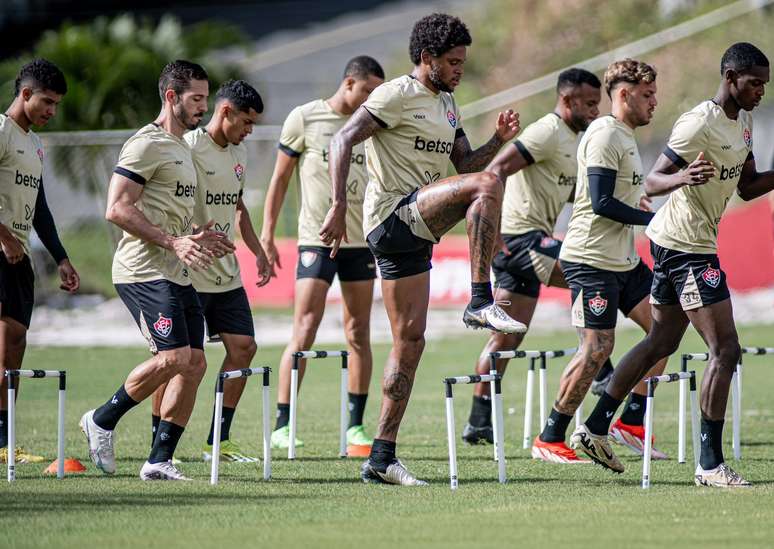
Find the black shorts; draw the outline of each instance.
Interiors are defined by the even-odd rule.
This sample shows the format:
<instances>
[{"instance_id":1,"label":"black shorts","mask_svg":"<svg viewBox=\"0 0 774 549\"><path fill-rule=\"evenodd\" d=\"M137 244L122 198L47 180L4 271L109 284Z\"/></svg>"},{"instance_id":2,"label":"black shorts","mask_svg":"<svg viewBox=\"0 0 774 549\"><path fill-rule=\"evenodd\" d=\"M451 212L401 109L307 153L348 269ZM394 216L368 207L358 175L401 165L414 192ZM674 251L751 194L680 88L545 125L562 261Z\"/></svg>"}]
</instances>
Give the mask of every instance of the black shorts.
<instances>
[{"instance_id":1,"label":"black shorts","mask_svg":"<svg viewBox=\"0 0 774 549\"><path fill-rule=\"evenodd\" d=\"M29 328L34 304L34 272L29 258L26 254L17 264L10 264L3 253L0 253L0 316L9 317Z\"/></svg>"},{"instance_id":2,"label":"black shorts","mask_svg":"<svg viewBox=\"0 0 774 549\"><path fill-rule=\"evenodd\" d=\"M415 209L417 189L400 201L391 215L367 235L367 242L377 261L381 277L388 280L393 280L415 275L429 271L432 267L431 261L434 242L414 234L409 224L401 218L397 212L402 209L405 213L410 209ZM412 212L415 217L419 212Z\"/></svg>"},{"instance_id":3,"label":"black shorts","mask_svg":"<svg viewBox=\"0 0 774 549\"><path fill-rule=\"evenodd\" d=\"M328 284L332 284L334 278L337 274L340 282L352 282L368 280L372 280L376 278L375 260L368 248L340 248L335 258L329 258L332 248L319 246L298 246L299 256L296 273L296 279L313 278L325 280Z\"/></svg>"},{"instance_id":4,"label":"black shorts","mask_svg":"<svg viewBox=\"0 0 774 549\"><path fill-rule=\"evenodd\" d=\"M501 250L495 255L492 266L495 276L496 286L514 293L536 298L539 296L541 283L547 285L557 260L562 242L553 238L542 231L535 230L518 235L503 235L504 242L512 255L506 256Z\"/></svg>"},{"instance_id":5,"label":"black shorts","mask_svg":"<svg viewBox=\"0 0 774 549\"><path fill-rule=\"evenodd\" d=\"M688 311L723 301L731 297L727 286L725 273L721 270L718 256L714 254L700 254L683 252L665 248L651 242L651 250L654 260L654 277L652 285L650 302L654 304L675 305L679 303L684 311Z\"/></svg>"},{"instance_id":6,"label":"black shorts","mask_svg":"<svg viewBox=\"0 0 774 549\"><path fill-rule=\"evenodd\" d=\"M210 337L224 333L254 337L254 330L253 321L246 293L243 286L229 291L216 293L197 292L206 322L207 332Z\"/></svg>"},{"instance_id":7,"label":"black shorts","mask_svg":"<svg viewBox=\"0 0 774 549\"><path fill-rule=\"evenodd\" d=\"M189 346L195 349L203 349L204 335L204 316L197 294L192 285L184 286L165 280L147 282L115 284L115 288L136 322L152 353Z\"/></svg>"},{"instance_id":8,"label":"black shorts","mask_svg":"<svg viewBox=\"0 0 774 549\"><path fill-rule=\"evenodd\" d=\"M561 261L561 266L566 280L571 290L572 308L572 325L576 327L595 329L615 329L617 318L617 309L626 316L649 294L653 279L653 273L641 260L633 270L621 272L600 269L584 264Z\"/></svg>"}]
</instances>

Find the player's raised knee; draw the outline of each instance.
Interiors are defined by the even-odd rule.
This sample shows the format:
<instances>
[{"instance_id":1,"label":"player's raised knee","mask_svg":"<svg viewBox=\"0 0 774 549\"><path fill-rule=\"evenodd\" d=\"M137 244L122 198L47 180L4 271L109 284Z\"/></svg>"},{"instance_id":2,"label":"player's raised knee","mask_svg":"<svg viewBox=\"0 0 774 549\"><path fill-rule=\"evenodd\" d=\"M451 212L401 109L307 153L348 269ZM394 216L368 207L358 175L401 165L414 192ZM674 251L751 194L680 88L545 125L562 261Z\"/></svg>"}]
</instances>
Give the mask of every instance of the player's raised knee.
<instances>
[{"instance_id":1,"label":"player's raised knee","mask_svg":"<svg viewBox=\"0 0 774 549\"><path fill-rule=\"evenodd\" d=\"M483 193L496 198L502 198L504 191L504 187L499 177L493 173L485 171L486 172L480 172L475 175L479 192Z\"/></svg>"}]
</instances>

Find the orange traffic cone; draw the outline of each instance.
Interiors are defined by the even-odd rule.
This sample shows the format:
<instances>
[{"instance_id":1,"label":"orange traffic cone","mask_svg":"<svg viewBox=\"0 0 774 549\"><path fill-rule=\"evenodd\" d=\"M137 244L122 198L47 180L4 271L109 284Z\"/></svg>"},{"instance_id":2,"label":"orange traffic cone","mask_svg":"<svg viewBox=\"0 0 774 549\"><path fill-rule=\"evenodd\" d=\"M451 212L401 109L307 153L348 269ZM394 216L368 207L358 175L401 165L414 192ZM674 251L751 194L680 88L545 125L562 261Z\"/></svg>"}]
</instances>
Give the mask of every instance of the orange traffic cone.
<instances>
[{"instance_id":1,"label":"orange traffic cone","mask_svg":"<svg viewBox=\"0 0 774 549\"><path fill-rule=\"evenodd\" d=\"M347 457L369 457L371 449L371 445L347 445Z\"/></svg>"},{"instance_id":2,"label":"orange traffic cone","mask_svg":"<svg viewBox=\"0 0 774 549\"><path fill-rule=\"evenodd\" d=\"M79 473L87 471L85 467L78 459L72 458L66 458L64 464L64 469L65 473ZM56 475L58 467L58 460L54 460L44 471L45 474L49 474Z\"/></svg>"}]
</instances>

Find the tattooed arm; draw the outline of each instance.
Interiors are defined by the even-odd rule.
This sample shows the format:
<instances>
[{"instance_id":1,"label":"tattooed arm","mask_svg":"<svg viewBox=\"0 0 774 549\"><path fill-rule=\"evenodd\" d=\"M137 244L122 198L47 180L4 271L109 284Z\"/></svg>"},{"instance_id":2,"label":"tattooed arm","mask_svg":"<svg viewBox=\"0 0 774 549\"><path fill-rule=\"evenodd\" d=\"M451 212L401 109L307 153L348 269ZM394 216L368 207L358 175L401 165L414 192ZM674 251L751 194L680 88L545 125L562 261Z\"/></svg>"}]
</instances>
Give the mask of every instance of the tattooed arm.
<instances>
[{"instance_id":1,"label":"tattooed arm","mask_svg":"<svg viewBox=\"0 0 774 549\"><path fill-rule=\"evenodd\" d=\"M350 167L352 150L353 146L364 141L373 135L381 126L378 120L361 106L351 117L347 123L333 136L329 148L329 171L332 188L332 203L319 234L325 246L332 246L331 257L335 257L342 239L348 242L346 232L346 183Z\"/></svg>"},{"instance_id":2,"label":"tattooed arm","mask_svg":"<svg viewBox=\"0 0 774 549\"><path fill-rule=\"evenodd\" d=\"M518 113L509 110L504 113L499 113L494 134L488 142L474 151L471 147L466 135L461 130L459 135L455 140L450 158L456 169L460 174L477 172L483 170L492 160L504 143L514 138L520 130Z\"/></svg>"}]
</instances>

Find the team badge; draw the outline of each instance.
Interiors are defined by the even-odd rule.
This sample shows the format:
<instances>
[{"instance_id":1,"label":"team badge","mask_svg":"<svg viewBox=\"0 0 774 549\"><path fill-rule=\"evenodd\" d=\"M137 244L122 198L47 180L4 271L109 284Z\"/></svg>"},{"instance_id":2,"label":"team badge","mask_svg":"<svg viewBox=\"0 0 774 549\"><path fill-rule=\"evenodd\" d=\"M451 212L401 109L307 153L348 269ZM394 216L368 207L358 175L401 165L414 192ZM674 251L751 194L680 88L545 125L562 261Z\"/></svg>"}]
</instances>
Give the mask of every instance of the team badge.
<instances>
[{"instance_id":1,"label":"team badge","mask_svg":"<svg viewBox=\"0 0 774 549\"><path fill-rule=\"evenodd\" d=\"M743 132L743 138L746 146L749 148L752 146L752 136L751 132L749 128L745 128Z\"/></svg>"},{"instance_id":2,"label":"team badge","mask_svg":"<svg viewBox=\"0 0 774 549\"><path fill-rule=\"evenodd\" d=\"M317 259L317 253L310 251L303 251L300 256L300 261L302 265L306 268L310 267L314 264Z\"/></svg>"},{"instance_id":3,"label":"team badge","mask_svg":"<svg viewBox=\"0 0 774 549\"><path fill-rule=\"evenodd\" d=\"M608 302L607 300L603 298L597 292L596 296L588 300L589 309L595 316L600 316L606 311Z\"/></svg>"},{"instance_id":4,"label":"team badge","mask_svg":"<svg viewBox=\"0 0 774 549\"><path fill-rule=\"evenodd\" d=\"M39 158L41 161L42 162L44 157L44 153L42 149L40 148L37 149L37 154Z\"/></svg>"},{"instance_id":5,"label":"team badge","mask_svg":"<svg viewBox=\"0 0 774 549\"><path fill-rule=\"evenodd\" d=\"M157 321L153 325L156 332L163 337L167 337L170 333L172 329L173 324L171 319L163 316L162 313L159 313L159 317Z\"/></svg>"},{"instance_id":6,"label":"team badge","mask_svg":"<svg viewBox=\"0 0 774 549\"><path fill-rule=\"evenodd\" d=\"M720 282L721 278L721 271L708 266L702 275L702 277L707 284L713 288L717 288Z\"/></svg>"},{"instance_id":7,"label":"team badge","mask_svg":"<svg viewBox=\"0 0 774 549\"><path fill-rule=\"evenodd\" d=\"M452 128L456 128L457 123L457 119L455 115L451 110L447 111L447 119L449 122Z\"/></svg>"},{"instance_id":8,"label":"team badge","mask_svg":"<svg viewBox=\"0 0 774 549\"><path fill-rule=\"evenodd\" d=\"M540 248L551 248L555 247L558 243L558 241L551 237L545 236L547 237L543 237L540 243Z\"/></svg>"},{"instance_id":9,"label":"team badge","mask_svg":"<svg viewBox=\"0 0 774 549\"><path fill-rule=\"evenodd\" d=\"M239 163L238 163L234 166L234 170L237 180L241 181L244 173L244 167Z\"/></svg>"}]
</instances>

